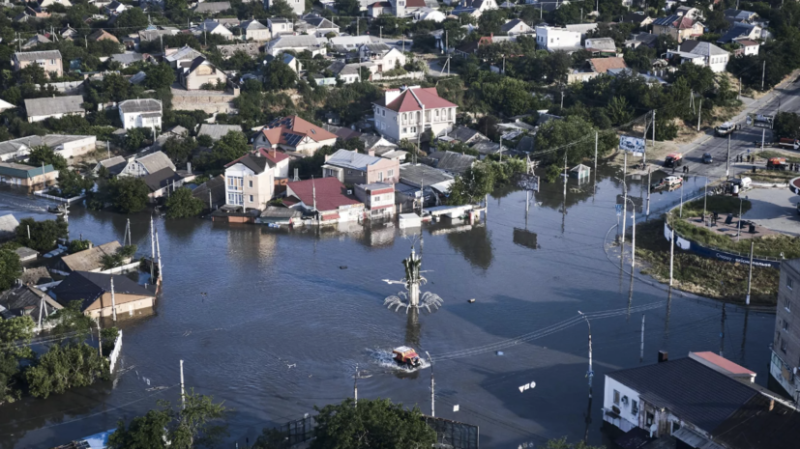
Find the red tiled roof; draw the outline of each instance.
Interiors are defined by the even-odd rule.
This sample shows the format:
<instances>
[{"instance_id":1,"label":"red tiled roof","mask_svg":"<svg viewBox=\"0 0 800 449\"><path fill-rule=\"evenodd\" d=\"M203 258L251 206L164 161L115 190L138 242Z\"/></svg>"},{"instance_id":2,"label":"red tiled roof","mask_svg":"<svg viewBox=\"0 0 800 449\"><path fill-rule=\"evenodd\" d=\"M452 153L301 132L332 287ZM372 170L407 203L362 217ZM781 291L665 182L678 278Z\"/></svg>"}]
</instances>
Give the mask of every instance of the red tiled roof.
<instances>
[{"instance_id":1,"label":"red tiled roof","mask_svg":"<svg viewBox=\"0 0 800 449\"><path fill-rule=\"evenodd\" d=\"M274 164L276 164L282 161L291 158L283 152L275 149L269 149L262 147L258 148L258 150L260 153Z\"/></svg>"},{"instance_id":2,"label":"red tiled roof","mask_svg":"<svg viewBox=\"0 0 800 449\"><path fill-rule=\"evenodd\" d=\"M398 112L420 111L422 109L413 94L417 95L416 96L426 109L449 107L456 107L458 106L438 96L437 88L414 88L412 93L412 88L407 88L395 100L384 106L388 109Z\"/></svg>"},{"instance_id":3,"label":"red tiled roof","mask_svg":"<svg viewBox=\"0 0 800 449\"><path fill-rule=\"evenodd\" d=\"M332 139L337 139L336 135L303 119L296 115L292 116L282 117L274 120L263 129L262 132L266 138L272 145L281 144L292 146L296 146L296 144L291 144L287 139L287 133L302 137L307 137L316 142Z\"/></svg>"},{"instance_id":4,"label":"red tiled roof","mask_svg":"<svg viewBox=\"0 0 800 449\"><path fill-rule=\"evenodd\" d=\"M759 45L759 42L753 40L747 39L743 39L735 41L736 42L743 46L755 46Z\"/></svg>"},{"instance_id":5,"label":"red tiled roof","mask_svg":"<svg viewBox=\"0 0 800 449\"><path fill-rule=\"evenodd\" d=\"M740 374L755 375L756 373L710 351L703 352L694 352L693 354L733 374Z\"/></svg>"},{"instance_id":6,"label":"red tiled roof","mask_svg":"<svg viewBox=\"0 0 800 449\"><path fill-rule=\"evenodd\" d=\"M317 210L322 212L336 210L341 206L361 204L360 201L345 195L346 190L344 185L336 178L331 177L312 180L308 180L288 183L287 188L291 190L298 199L302 201L305 205L310 206L314 205L314 189L316 192L316 200Z\"/></svg>"}]
</instances>

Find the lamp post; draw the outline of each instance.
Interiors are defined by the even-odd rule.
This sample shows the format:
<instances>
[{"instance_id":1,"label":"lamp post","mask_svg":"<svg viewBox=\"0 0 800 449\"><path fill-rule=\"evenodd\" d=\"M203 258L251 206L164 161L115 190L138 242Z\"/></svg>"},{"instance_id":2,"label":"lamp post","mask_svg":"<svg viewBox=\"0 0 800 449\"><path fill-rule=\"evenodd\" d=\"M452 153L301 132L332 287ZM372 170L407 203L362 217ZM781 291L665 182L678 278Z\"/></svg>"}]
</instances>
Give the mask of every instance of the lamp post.
<instances>
[{"instance_id":1,"label":"lamp post","mask_svg":"<svg viewBox=\"0 0 800 449\"><path fill-rule=\"evenodd\" d=\"M590 322L587 316L583 312L579 311L578 312L585 320L587 324L588 328L588 341L589 361L589 365L587 374L589 389L589 397L592 398L592 383L593 379L592 358L592 340L591 327Z\"/></svg>"},{"instance_id":2,"label":"lamp post","mask_svg":"<svg viewBox=\"0 0 800 449\"><path fill-rule=\"evenodd\" d=\"M739 215L737 225L737 243L740 239L742 215L742 211L743 197L739 197L740 201ZM746 199L747 199L747 197L743 198Z\"/></svg>"}]
</instances>

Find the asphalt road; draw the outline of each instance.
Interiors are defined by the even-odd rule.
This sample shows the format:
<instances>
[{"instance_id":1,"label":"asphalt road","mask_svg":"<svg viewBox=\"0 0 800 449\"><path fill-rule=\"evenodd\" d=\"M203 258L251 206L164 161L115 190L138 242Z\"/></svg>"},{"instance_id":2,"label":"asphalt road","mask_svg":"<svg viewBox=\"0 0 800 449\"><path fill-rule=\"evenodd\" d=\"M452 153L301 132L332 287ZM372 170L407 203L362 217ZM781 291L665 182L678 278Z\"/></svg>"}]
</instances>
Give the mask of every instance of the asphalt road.
<instances>
[{"instance_id":1,"label":"asphalt road","mask_svg":"<svg viewBox=\"0 0 800 449\"><path fill-rule=\"evenodd\" d=\"M774 115L779 111L800 112L800 82L794 83L795 73L787 82L775 88L773 92L756 101L750 101L743 112L736 116L733 121L742 125L742 129L734 132L730 137L730 175L733 176L740 172L750 170L752 165L745 162L739 163L733 162L737 155L747 155L748 151L755 153L761 150L762 134L765 142L764 149L772 148L772 131L754 127L747 127L745 123L746 113L753 112L768 115ZM708 129L706 134L693 142L682 146L686 166L689 166L689 175L700 175L715 179L724 178L726 174L726 162L729 140L727 136L723 137L716 136L713 129ZM713 160L712 164L704 164L702 160L705 153L711 153Z\"/></svg>"}]
</instances>

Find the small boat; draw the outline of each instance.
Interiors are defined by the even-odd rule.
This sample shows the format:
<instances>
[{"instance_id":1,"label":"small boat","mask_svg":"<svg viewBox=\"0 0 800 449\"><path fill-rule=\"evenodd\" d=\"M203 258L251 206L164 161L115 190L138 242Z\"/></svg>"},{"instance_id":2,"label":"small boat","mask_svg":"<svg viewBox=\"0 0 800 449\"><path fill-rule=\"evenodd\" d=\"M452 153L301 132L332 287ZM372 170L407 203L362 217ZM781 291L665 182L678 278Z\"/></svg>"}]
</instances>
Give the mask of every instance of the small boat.
<instances>
[{"instance_id":1,"label":"small boat","mask_svg":"<svg viewBox=\"0 0 800 449\"><path fill-rule=\"evenodd\" d=\"M418 355L415 350L409 347L405 346L401 346L393 349L393 358L398 364L408 366L412 368L420 367L421 361Z\"/></svg>"},{"instance_id":2,"label":"small boat","mask_svg":"<svg viewBox=\"0 0 800 449\"><path fill-rule=\"evenodd\" d=\"M64 205L49 205L47 209L48 212L56 214L61 215L68 213L68 208Z\"/></svg>"}]
</instances>

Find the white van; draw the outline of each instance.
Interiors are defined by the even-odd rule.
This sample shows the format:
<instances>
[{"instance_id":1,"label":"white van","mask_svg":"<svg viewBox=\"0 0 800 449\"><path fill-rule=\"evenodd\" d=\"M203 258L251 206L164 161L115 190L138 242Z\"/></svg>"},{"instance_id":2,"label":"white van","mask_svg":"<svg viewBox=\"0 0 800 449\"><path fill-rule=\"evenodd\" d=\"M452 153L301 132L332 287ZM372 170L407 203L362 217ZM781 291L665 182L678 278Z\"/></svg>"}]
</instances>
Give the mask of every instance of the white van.
<instances>
[{"instance_id":1,"label":"white van","mask_svg":"<svg viewBox=\"0 0 800 449\"><path fill-rule=\"evenodd\" d=\"M726 122L722 124L715 128L715 131L718 136L723 136L727 135L731 133L736 129L736 125L732 122Z\"/></svg>"}]
</instances>

